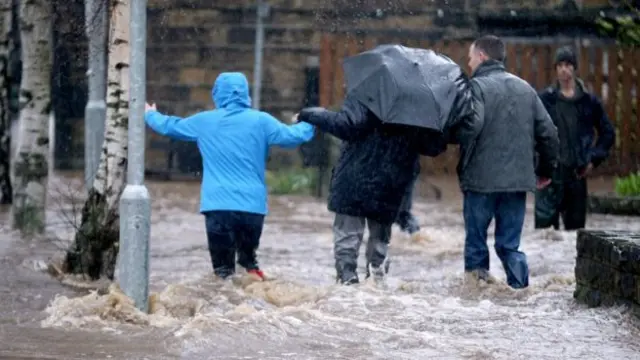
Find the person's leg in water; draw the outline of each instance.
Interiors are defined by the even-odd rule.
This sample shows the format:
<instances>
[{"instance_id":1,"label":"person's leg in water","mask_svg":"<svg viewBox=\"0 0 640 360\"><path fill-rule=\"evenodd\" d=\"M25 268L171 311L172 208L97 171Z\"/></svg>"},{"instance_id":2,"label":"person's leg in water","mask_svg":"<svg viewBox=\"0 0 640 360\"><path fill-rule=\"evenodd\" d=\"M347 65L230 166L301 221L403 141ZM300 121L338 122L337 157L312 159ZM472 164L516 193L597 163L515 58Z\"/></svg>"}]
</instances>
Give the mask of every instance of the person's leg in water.
<instances>
[{"instance_id":1,"label":"person's leg in water","mask_svg":"<svg viewBox=\"0 0 640 360\"><path fill-rule=\"evenodd\" d=\"M420 231L420 227L417 218L411 213L413 192L415 184L415 179L410 185L404 195L401 204L400 209L396 218L395 223L398 224L402 231L407 233L412 236Z\"/></svg>"},{"instance_id":2,"label":"person's leg in water","mask_svg":"<svg viewBox=\"0 0 640 360\"><path fill-rule=\"evenodd\" d=\"M473 274L479 279L489 282L494 281L489 273L490 265L490 256L487 244L487 234L488 228L494 216L497 200L497 193L483 193L468 191L464 191L463 213L466 237L465 236L464 255L464 269L466 273Z\"/></svg>"},{"instance_id":3,"label":"person's leg in water","mask_svg":"<svg viewBox=\"0 0 640 360\"><path fill-rule=\"evenodd\" d=\"M359 250L363 239L365 223L365 218L357 217L336 213L333 226L334 238L334 251L335 263L337 274L337 281L345 285L355 284L359 282L357 271L357 262Z\"/></svg>"},{"instance_id":4,"label":"person's leg in water","mask_svg":"<svg viewBox=\"0 0 640 360\"><path fill-rule=\"evenodd\" d=\"M552 182L545 188L536 190L535 194L534 229L543 229L552 228L555 230L559 230L560 226L560 213L562 212L564 193L564 179L562 169L556 169L552 177Z\"/></svg>"},{"instance_id":5,"label":"person's leg in water","mask_svg":"<svg viewBox=\"0 0 640 360\"><path fill-rule=\"evenodd\" d=\"M373 276L375 281L381 281L388 272L389 268L388 248L390 241L392 229L392 224L384 224L371 219L366 219L369 231L369 238L366 249L367 269L366 275L367 277Z\"/></svg>"},{"instance_id":6,"label":"person's leg in water","mask_svg":"<svg viewBox=\"0 0 640 360\"><path fill-rule=\"evenodd\" d=\"M588 191L587 186L587 182L585 178L578 178L576 174L572 174L565 179L563 205L561 216L565 231L573 231L585 228L586 224Z\"/></svg>"},{"instance_id":7,"label":"person's leg in water","mask_svg":"<svg viewBox=\"0 0 640 360\"><path fill-rule=\"evenodd\" d=\"M515 289L527 288L529 284L529 272L526 255L519 250L526 209L526 192L510 192L508 193L499 193L495 215L495 251L502 263L506 273L508 285Z\"/></svg>"},{"instance_id":8,"label":"person's leg in water","mask_svg":"<svg viewBox=\"0 0 640 360\"><path fill-rule=\"evenodd\" d=\"M265 280L265 276L258 264L256 252L259 246L264 223L264 215L244 212L234 211L233 216L237 217L235 232L237 246L238 260L238 264L246 269L248 273L254 275L262 280Z\"/></svg>"},{"instance_id":9,"label":"person's leg in water","mask_svg":"<svg viewBox=\"0 0 640 360\"><path fill-rule=\"evenodd\" d=\"M205 220L206 230L208 242L208 246L215 275L223 279L227 278L235 273L235 265L236 247L233 228L234 229L233 217L230 211L208 211L203 213Z\"/></svg>"}]
</instances>

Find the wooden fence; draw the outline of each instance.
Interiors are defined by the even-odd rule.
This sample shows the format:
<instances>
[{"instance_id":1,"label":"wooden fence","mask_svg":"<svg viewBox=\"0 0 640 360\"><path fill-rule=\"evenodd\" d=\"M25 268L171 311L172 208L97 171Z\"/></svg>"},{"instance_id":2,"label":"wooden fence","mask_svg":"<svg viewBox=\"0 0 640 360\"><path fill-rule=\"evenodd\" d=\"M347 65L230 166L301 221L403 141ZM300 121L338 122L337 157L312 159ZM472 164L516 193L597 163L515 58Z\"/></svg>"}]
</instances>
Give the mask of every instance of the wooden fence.
<instances>
[{"instance_id":1,"label":"wooden fence","mask_svg":"<svg viewBox=\"0 0 640 360\"><path fill-rule=\"evenodd\" d=\"M611 120L616 128L617 138L609 159L595 172L602 175L623 175L640 169L640 123L638 107L640 103L640 49L622 49L612 44L595 41L583 40L576 48L579 59L578 72L589 91L595 94L602 100ZM467 54L471 40L458 39L437 41L358 35L345 33L341 34L324 34L321 43L320 70L320 102L323 107L338 107L343 100L345 91L342 61L344 57L353 55L384 43L399 43L407 46L429 48L445 54L468 70L467 63ZM537 90L541 90L553 82L555 77L553 62L556 48L567 44L576 45L575 41L512 39L505 39L507 46L506 66L509 71L525 79ZM454 174L457 161L457 149L452 147L448 152L436 158L427 158L423 160L424 174Z\"/></svg>"}]
</instances>

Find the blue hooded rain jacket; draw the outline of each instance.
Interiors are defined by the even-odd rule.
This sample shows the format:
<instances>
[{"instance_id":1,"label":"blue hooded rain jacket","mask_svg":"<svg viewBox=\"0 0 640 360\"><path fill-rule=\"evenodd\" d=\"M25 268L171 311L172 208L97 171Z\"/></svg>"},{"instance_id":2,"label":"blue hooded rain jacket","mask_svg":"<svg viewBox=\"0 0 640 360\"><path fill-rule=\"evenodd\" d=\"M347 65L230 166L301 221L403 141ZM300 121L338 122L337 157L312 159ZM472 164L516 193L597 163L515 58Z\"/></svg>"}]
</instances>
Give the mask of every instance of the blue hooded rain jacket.
<instances>
[{"instance_id":1,"label":"blue hooded rain jacket","mask_svg":"<svg viewBox=\"0 0 640 360\"><path fill-rule=\"evenodd\" d=\"M285 148L293 148L312 139L314 132L313 126L306 123L291 125L285 125L269 114L251 108L248 82L244 74L235 72L221 73L216 80L212 92L215 110L201 112L184 119L174 116L164 115L157 111L148 111L145 115L146 124L159 134L176 139L196 142L203 159L203 176L201 189L200 212L219 210L238 211L267 215L267 189L265 181L265 172L269 145L278 145Z\"/></svg>"}]
</instances>

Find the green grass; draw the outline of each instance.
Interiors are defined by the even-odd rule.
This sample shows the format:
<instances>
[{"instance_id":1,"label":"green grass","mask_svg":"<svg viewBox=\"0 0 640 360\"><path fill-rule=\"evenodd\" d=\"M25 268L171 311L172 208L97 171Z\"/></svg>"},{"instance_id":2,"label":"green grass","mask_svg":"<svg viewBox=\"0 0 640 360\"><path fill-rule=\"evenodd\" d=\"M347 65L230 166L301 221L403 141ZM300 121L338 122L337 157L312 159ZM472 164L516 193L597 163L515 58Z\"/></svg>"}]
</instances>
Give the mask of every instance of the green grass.
<instances>
[{"instance_id":1,"label":"green grass","mask_svg":"<svg viewBox=\"0 0 640 360\"><path fill-rule=\"evenodd\" d=\"M615 185L615 191L617 195L622 196L640 196L640 172L634 174L633 173L625 177L620 178L616 178Z\"/></svg>"},{"instance_id":2,"label":"green grass","mask_svg":"<svg viewBox=\"0 0 640 360\"><path fill-rule=\"evenodd\" d=\"M273 171L267 171L266 176L266 182L270 194L279 195L291 194L302 195L308 195L312 193L316 183L316 174L314 168L294 168L290 169Z\"/></svg>"}]
</instances>

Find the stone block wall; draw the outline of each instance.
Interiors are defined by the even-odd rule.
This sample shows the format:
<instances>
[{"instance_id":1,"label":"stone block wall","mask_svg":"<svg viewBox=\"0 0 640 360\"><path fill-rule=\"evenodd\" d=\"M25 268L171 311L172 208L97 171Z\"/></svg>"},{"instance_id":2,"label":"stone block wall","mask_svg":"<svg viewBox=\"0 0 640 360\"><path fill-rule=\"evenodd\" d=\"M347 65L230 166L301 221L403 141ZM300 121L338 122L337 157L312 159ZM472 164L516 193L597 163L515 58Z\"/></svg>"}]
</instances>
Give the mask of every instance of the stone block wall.
<instances>
[{"instance_id":1,"label":"stone block wall","mask_svg":"<svg viewBox=\"0 0 640 360\"><path fill-rule=\"evenodd\" d=\"M264 48L261 101L262 109L283 120L287 119L303 105L305 96L304 70L308 62L319 55L321 32L342 29L355 29L374 32L381 31L392 32L399 29L410 30L440 37L471 36L475 30L475 14L483 11L531 8L550 8L560 5L561 0L489 1L467 0L441 0L433 1L411 0L270 0L271 12L265 23L265 43ZM245 73L251 83L253 75L255 31L255 0L149 0L148 23L148 83L147 94L149 99L157 103L160 110L185 116L212 106L211 87L218 74L224 71L239 71ZM273 149L271 165L299 164L300 159L296 152ZM148 155L148 166L162 166L166 161L160 158L164 153L162 149L151 149ZM164 141L155 134L148 134L149 142Z\"/></svg>"},{"instance_id":2,"label":"stone block wall","mask_svg":"<svg viewBox=\"0 0 640 360\"><path fill-rule=\"evenodd\" d=\"M476 18L478 13L519 11L525 9L550 9L562 6L565 0L393 0L268 0L272 10L265 24L265 42L263 66L262 108L285 120L302 106L305 94L304 83L304 69L310 57L318 57L321 33L325 31L350 29L359 31L392 33L402 29L437 37L473 36L477 31ZM183 116L212 107L211 87L217 75L223 71L240 71L245 73L251 82L253 74L255 23L255 0L148 0L147 97L158 104L160 110ZM78 26L84 23L83 0L70 0L59 4L57 11L58 60L65 72L65 80L60 82L64 92L57 107L65 113L58 116L59 130L65 133L58 137L58 144L67 143L64 155L78 159L66 162L75 168L82 164L82 128L80 124L86 99L85 56L86 40ZM159 165L167 163L162 149L150 150L147 156L148 164ZM603 6L609 3L605 0L577 1L587 6ZM153 134L148 134L149 141L164 141Z\"/></svg>"},{"instance_id":3,"label":"stone block wall","mask_svg":"<svg viewBox=\"0 0 640 360\"><path fill-rule=\"evenodd\" d=\"M614 215L635 216L640 216L640 196L618 196L614 194L591 194L588 199L588 210L593 213L610 214Z\"/></svg>"},{"instance_id":4,"label":"stone block wall","mask_svg":"<svg viewBox=\"0 0 640 360\"><path fill-rule=\"evenodd\" d=\"M574 299L591 307L602 306L608 306L621 303L631 303L640 306L640 233L635 233L624 231L607 231L579 230L577 237L577 254L575 271L576 283Z\"/></svg>"},{"instance_id":5,"label":"stone block wall","mask_svg":"<svg viewBox=\"0 0 640 360\"><path fill-rule=\"evenodd\" d=\"M402 28L446 37L467 36L473 35L475 28L474 15L480 11L532 8L550 8L561 5L561 0L488 1L470 0L423 1L419 0L384 1L378 0L270 0L271 12L265 23L265 42L262 96L263 108L284 119L302 105L304 97L304 82L303 71L309 57L318 56L321 32L339 29L357 29L367 31L391 31ZM255 23L255 1L245 0L230 1L186 0L149 0L148 25L148 96L160 105L178 114L185 115L211 106L210 86L221 71L243 71L251 81L253 74Z\"/></svg>"}]
</instances>

